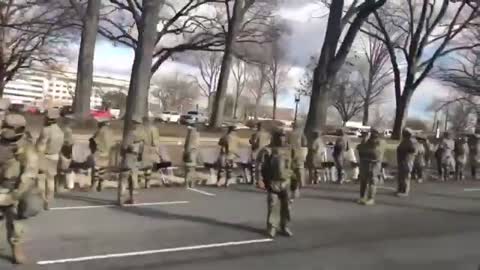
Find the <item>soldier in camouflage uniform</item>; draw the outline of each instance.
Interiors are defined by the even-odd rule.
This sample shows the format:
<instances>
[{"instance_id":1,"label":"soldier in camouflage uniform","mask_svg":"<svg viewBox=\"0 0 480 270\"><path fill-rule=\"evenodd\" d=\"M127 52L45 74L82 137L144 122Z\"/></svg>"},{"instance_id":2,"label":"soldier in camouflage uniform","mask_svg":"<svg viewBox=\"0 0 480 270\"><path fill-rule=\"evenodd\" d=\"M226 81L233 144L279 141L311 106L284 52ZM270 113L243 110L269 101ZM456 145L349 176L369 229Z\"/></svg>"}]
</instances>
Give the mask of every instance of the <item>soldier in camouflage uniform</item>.
<instances>
[{"instance_id":1,"label":"soldier in camouflage uniform","mask_svg":"<svg viewBox=\"0 0 480 270\"><path fill-rule=\"evenodd\" d=\"M269 133L264 130L261 123L257 123L257 130L250 138L249 142L251 146L251 178L252 184L255 184L260 187L264 185L261 177L260 169L262 165L262 158L258 156L262 149L270 144L271 139Z\"/></svg>"},{"instance_id":2,"label":"soldier in camouflage uniform","mask_svg":"<svg viewBox=\"0 0 480 270\"><path fill-rule=\"evenodd\" d=\"M234 178L233 171L235 165L235 161L238 157L239 145L239 139L237 135L235 130L235 126L229 126L226 134L220 138L218 145L220 146L220 152L218 165L218 170L217 185L220 185L220 181L225 173L225 182L224 186L226 187L229 185L229 181Z\"/></svg>"},{"instance_id":3,"label":"soldier in camouflage uniform","mask_svg":"<svg viewBox=\"0 0 480 270\"><path fill-rule=\"evenodd\" d=\"M360 204L367 205L371 205L375 204L376 186L380 180L382 172L382 162L384 157L385 143L377 129L372 128L368 140L362 142L356 147L359 155L360 169L359 180L360 178L360 198L358 202Z\"/></svg>"},{"instance_id":4,"label":"soldier in camouflage uniform","mask_svg":"<svg viewBox=\"0 0 480 270\"><path fill-rule=\"evenodd\" d=\"M418 135L417 134L416 139L418 143L416 145L417 149L417 153L415 157L412 172L412 179L416 180L418 183L422 183L424 179L424 169L426 165L426 154L427 156L425 145L427 139L422 135Z\"/></svg>"},{"instance_id":5,"label":"soldier in camouflage uniform","mask_svg":"<svg viewBox=\"0 0 480 270\"><path fill-rule=\"evenodd\" d=\"M469 148L469 161L471 168L471 173L473 180L475 180L477 176L477 172L478 168L480 165L480 134L472 134L469 138L468 142Z\"/></svg>"},{"instance_id":6,"label":"soldier in camouflage uniform","mask_svg":"<svg viewBox=\"0 0 480 270\"><path fill-rule=\"evenodd\" d=\"M315 184L320 180L320 175L322 167L322 162L324 161L323 156L325 150L325 146L321 137L321 134L319 130L315 130L313 133L313 139L308 148L308 153L306 159L309 172L310 183Z\"/></svg>"},{"instance_id":7,"label":"soldier in camouflage uniform","mask_svg":"<svg viewBox=\"0 0 480 270\"><path fill-rule=\"evenodd\" d=\"M60 153L63 145L65 136L61 128L58 126L57 121L60 116L59 110L52 109L47 111L44 128L42 130L36 144L37 150L40 155L40 171L45 175L44 206L45 210L49 210L49 204L54 198L54 193L56 189L56 179L60 157Z\"/></svg>"},{"instance_id":8,"label":"soldier in camouflage uniform","mask_svg":"<svg viewBox=\"0 0 480 270\"><path fill-rule=\"evenodd\" d=\"M152 119L145 117L143 120L144 131L145 135L144 147L142 155L142 165L140 169L143 173L139 175L139 178L143 178L144 182L145 188L149 188L153 165L160 162L160 155L159 151L160 141L160 137L158 129L155 126Z\"/></svg>"},{"instance_id":9,"label":"soldier in camouflage uniform","mask_svg":"<svg viewBox=\"0 0 480 270\"><path fill-rule=\"evenodd\" d=\"M185 183L186 187L193 187L194 183L193 179L195 178L196 174L197 158L199 150L200 144L200 137L199 133L194 125L190 124L188 127L187 135L185 139L184 147L183 160L185 168Z\"/></svg>"},{"instance_id":10,"label":"soldier in camouflage uniform","mask_svg":"<svg viewBox=\"0 0 480 270\"><path fill-rule=\"evenodd\" d=\"M293 172L292 185L291 189L294 198L298 198L300 195L300 188L305 186L305 164L308 144L306 136L305 136L302 128L299 125L295 124L293 126L293 131L289 134L288 139L288 143L292 150L292 166Z\"/></svg>"},{"instance_id":11,"label":"soldier in camouflage uniform","mask_svg":"<svg viewBox=\"0 0 480 270\"><path fill-rule=\"evenodd\" d=\"M337 173L337 180L339 184L340 184L344 183L345 179L345 156L346 152L350 150L349 142L345 135L343 130L341 128L338 132L339 136L335 142L333 152L333 156Z\"/></svg>"},{"instance_id":12,"label":"soldier in camouflage uniform","mask_svg":"<svg viewBox=\"0 0 480 270\"><path fill-rule=\"evenodd\" d=\"M410 182L415 159L417 155L418 151L418 143L413 136L413 132L408 128L404 128L402 136L402 140L397 148L397 157L398 175L397 182L398 180L397 196L408 196L410 189Z\"/></svg>"},{"instance_id":13,"label":"soldier in camouflage uniform","mask_svg":"<svg viewBox=\"0 0 480 270\"><path fill-rule=\"evenodd\" d=\"M145 139L145 133L141 120L135 118L132 119L133 125L131 129L127 134L125 139L125 143L122 147L121 151L122 161L121 168L122 172L120 177L118 191L118 201L119 205L130 204L135 204L134 195L134 190L138 188L139 164L141 161ZM127 200L123 199L126 192L127 183L128 185L128 193L129 197Z\"/></svg>"},{"instance_id":14,"label":"soldier in camouflage uniform","mask_svg":"<svg viewBox=\"0 0 480 270\"><path fill-rule=\"evenodd\" d=\"M64 189L62 188L68 189L67 180L67 175L72 173L70 166L72 162L73 149L74 141L73 136L73 132L71 127L73 120L73 116L63 116L66 122L62 129L64 136L64 140L63 145L61 149L59 160L58 170L57 175L58 173L58 181L57 185L58 189Z\"/></svg>"},{"instance_id":15,"label":"soldier in camouflage uniform","mask_svg":"<svg viewBox=\"0 0 480 270\"><path fill-rule=\"evenodd\" d=\"M4 221L7 224L2 228L6 229L6 238L12 249L13 262L19 264L27 263L26 257L21 245L23 239L24 229L17 217L25 217L17 207L23 204L22 202L28 201L31 196L38 196L40 205L36 209L40 211L42 194L35 187L38 179L39 167L39 156L34 145L29 142L25 136L26 121L23 116L16 114L10 114L5 117L2 127L0 138L0 211L2 212Z\"/></svg>"},{"instance_id":16,"label":"soldier in camouflage uniform","mask_svg":"<svg viewBox=\"0 0 480 270\"><path fill-rule=\"evenodd\" d=\"M268 206L267 229L267 234L273 239L278 231L286 236L291 236L293 235L288 226L291 216L290 212L291 210L289 195L291 184L291 178L293 173L292 166L292 160L291 149L287 144L284 130L276 131L272 139L271 148L262 169L264 175L265 183L268 192L267 199Z\"/></svg>"},{"instance_id":17,"label":"soldier in camouflage uniform","mask_svg":"<svg viewBox=\"0 0 480 270\"><path fill-rule=\"evenodd\" d=\"M459 136L455 142L454 150L455 160L455 177L457 181L460 181L464 179L464 170L465 170L468 159L468 154L469 146L468 146L466 138L463 136Z\"/></svg>"},{"instance_id":18,"label":"soldier in camouflage uniform","mask_svg":"<svg viewBox=\"0 0 480 270\"><path fill-rule=\"evenodd\" d=\"M455 142L453 141L449 132L445 132L443 137L437 148L436 155L437 161L439 165L440 175L440 180L445 181L449 179L451 173L455 167L454 162L455 162L454 157L454 150Z\"/></svg>"},{"instance_id":19,"label":"soldier in camouflage uniform","mask_svg":"<svg viewBox=\"0 0 480 270\"><path fill-rule=\"evenodd\" d=\"M98 129L90 140L90 149L92 153L90 157L90 163L92 163L92 190L101 191L102 189L102 184L105 179L105 176L109 167L110 157L110 153L114 145L114 137L113 132L110 126L110 120L105 118L97 118L98 125Z\"/></svg>"}]
</instances>

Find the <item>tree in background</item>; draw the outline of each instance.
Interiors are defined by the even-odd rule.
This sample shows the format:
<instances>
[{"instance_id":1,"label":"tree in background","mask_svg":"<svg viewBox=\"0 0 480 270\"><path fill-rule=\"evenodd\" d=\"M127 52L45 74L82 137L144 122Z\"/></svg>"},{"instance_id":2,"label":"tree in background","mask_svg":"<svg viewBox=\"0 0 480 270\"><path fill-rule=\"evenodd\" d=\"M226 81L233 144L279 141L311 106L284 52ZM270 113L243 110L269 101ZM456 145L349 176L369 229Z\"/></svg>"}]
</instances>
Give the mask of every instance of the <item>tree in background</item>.
<instances>
[{"instance_id":1,"label":"tree in background","mask_svg":"<svg viewBox=\"0 0 480 270\"><path fill-rule=\"evenodd\" d=\"M281 41L277 38L271 45L269 52L268 58L266 63L266 81L269 91L269 93L272 97L273 104L272 109L272 117L275 121L276 117L277 105L279 95L285 90L284 85L288 80L291 67L286 64L283 60L283 56L285 52L281 48L279 42Z\"/></svg>"},{"instance_id":2,"label":"tree in background","mask_svg":"<svg viewBox=\"0 0 480 270\"><path fill-rule=\"evenodd\" d=\"M389 63L389 55L386 46L380 41L370 36L367 36L366 40L362 40L362 47L360 55L357 59L358 61L356 64L361 80L360 94L363 101L363 115L362 122L364 126L368 126L370 118L370 109L373 104L377 104L381 102L384 91L387 86L393 83L393 72L390 64Z\"/></svg>"},{"instance_id":3,"label":"tree in background","mask_svg":"<svg viewBox=\"0 0 480 270\"><path fill-rule=\"evenodd\" d=\"M334 1L320 1L327 4L330 11L327 24L325 37L320 55L312 76L312 87L309 110L306 125L307 136L310 135L312 131L325 126L327 118L327 111L331 104L331 85L340 69L344 63L355 39L363 24L371 14L385 4L386 0L370 0L362 1L354 0L348 9L345 10L345 0L336 0Z\"/></svg>"},{"instance_id":4,"label":"tree in background","mask_svg":"<svg viewBox=\"0 0 480 270\"><path fill-rule=\"evenodd\" d=\"M163 77L159 80L154 80L153 87L152 95L157 98L158 98L161 103L163 110L171 110L178 111L187 110L193 108L195 102L199 95L198 90L196 86L196 82L189 77L185 76L176 73L168 77Z\"/></svg>"},{"instance_id":5,"label":"tree in background","mask_svg":"<svg viewBox=\"0 0 480 270\"><path fill-rule=\"evenodd\" d=\"M365 105L364 100L361 94L360 86L358 85L359 81L354 79L352 79L353 75L351 71L345 69L339 75L331 86L333 107L336 109L340 116L344 125L353 118L359 115L362 111Z\"/></svg>"},{"instance_id":6,"label":"tree in background","mask_svg":"<svg viewBox=\"0 0 480 270\"><path fill-rule=\"evenodd\" d=\"M118 91L110 91L103 93L101 96L103 102L108 103L110 108L115 109L124 110L126 106L127 96L124 92Z\"/></svg>"},{"instance_id":7,"label":"tree in background","mask_svg":"<svg viewBox=\"0 0 480 270\"><path fill-rule=\"evenodd\" d=\"M80 18L82 26L82 30L79 55L78 58L77 75L75 92L73 104L74 113L77 120L84 122L90 115L90 101L92 93L93 81L93 68L95 47L100 13L101 0L88 0L86 10L84 8L78 0L70 0L71 4L76 11Z\"/></svg>"},{"instance_id":8,"label":"tree in background","mask_svg":"<svg viewBox=\"0 0 480 270\"><path fill-rule=\"evenodd\" d=\"M258 118L258 110L264 96L268 94L269 90L267 88L267 66L263 64L257 64L252 66L251 72L252 72L251 76L251 80L247 83L247 87L249 94L254 100L254 104L253 111L255 120L259 119Z\"/></svg>"},{"instance_id":9,"label":"tree in background","mask_svg":"<svg viewBox=\"0 0 480 270\"><path fill-rule=\"evenodd\" d=\"M414 130L418 130L421 131L426 132L429 130L428 126L426 122L420 119L415 118L411 118L406 121L406 127L408 127Z\"/></svg>"},{"instance_id":10,"label":"tree in background","mask_svg":"<svg viewBox=\"0 0 480 270\"><path fill-rule=\"evenodd\" d=\"M195 64L200 72L200 76L194 76L196 82L200 90L200 94L208 99L208 103L207 107L209 115L211 114L212 104L212 99L216 90L221 67L221 54L217 52L200 52L195 55Z\"/></svg>"},{"instance_id":11,"label":"tree in background","mask_svg":"<svg viewBox=\"0 0 480 270\"><path fill-rule=\"evenodd\" d=\"M477 42L473 43L461 40L468 32L475 24L478 19L479 5L471 1L465 1L455 4L450 4L451 0L442 0L440 4L433 0L418 1L414 0L406 1L390 1L384 8L374 13L376 22L368 24L375 30L371 32L365 31L384 43L388 50L393 70L394 77L396 108L392 139L399 139L408 117L408 109L413 95L418 87L430 73L439 59L453 52L472 49L480 46ZM400 66L405 64L405 74L402 74Z\"/></svg>"},{"instance_id":12,"label":"tree in background","mask_svg":"<svg viewBox=\"0 0 480 270\"><path fill-rule=\"evenodd\" d=\"M0 96L2 98L6 84L14 78L21 70L44 65L51 66L57 64L57 60L65 57L65 49L69 39L68 30L74 23L71 19L74 15L73 11L65 7L64 2L60 1L26 0L21 0L17 1L0 1Z\"/></svg>"},{"instance_id":13,"label":"tree in background","mask_svg":"<svg viewBox=\"0 0 480 270\"><path fill-rule=\"evenodd\" d=\"M246 62L245 62L240 59L235 59L234 64L232 69L232 73L234 80L235 84L234 85L234 95L233 118L237 120L237 112L240 100L240 98L242 95L247 85L251 78L250 79L251 74L248 72L248 68L249 68Z\"/></svg>"}]
</instances>

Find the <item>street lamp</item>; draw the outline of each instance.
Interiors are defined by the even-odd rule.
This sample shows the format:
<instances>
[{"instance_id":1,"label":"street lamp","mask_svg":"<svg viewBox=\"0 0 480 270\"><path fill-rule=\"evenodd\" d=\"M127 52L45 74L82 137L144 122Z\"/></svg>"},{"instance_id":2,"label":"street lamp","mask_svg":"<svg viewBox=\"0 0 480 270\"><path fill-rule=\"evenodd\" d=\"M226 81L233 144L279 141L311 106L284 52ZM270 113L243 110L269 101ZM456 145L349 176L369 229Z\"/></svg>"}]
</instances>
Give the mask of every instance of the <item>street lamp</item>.
<instances>
[{"instance_id":1,"label":"street lamp","mask_svg":"<svg viewBox=\"0 0 480 270\"><path fill-rule=\"evenodd\" d=\"M297 121L298 107L300 100L300 94L296 93L298 94L295 94L295 109L294 122L296 125Z\"/></svg>"}]
</instances>

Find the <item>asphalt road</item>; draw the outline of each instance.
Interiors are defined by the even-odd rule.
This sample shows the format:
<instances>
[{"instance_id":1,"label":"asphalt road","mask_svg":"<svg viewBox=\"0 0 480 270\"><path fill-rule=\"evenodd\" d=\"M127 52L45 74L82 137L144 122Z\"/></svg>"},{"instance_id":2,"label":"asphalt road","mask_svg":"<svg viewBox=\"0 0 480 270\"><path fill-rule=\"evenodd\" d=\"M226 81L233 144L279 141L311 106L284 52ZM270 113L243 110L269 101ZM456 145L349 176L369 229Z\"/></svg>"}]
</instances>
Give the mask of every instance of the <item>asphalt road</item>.
<instances>
[{"instance_id":1,"label":"asphalt road","mask_svg":"<svg viewBox=\"0 0 480 270\"><path fill-rule=\"evenodd\" d=\"M89 269L94 270L113 269L120 270L193 269L198 270L235 269L266 269L287 270L312 269L321 270L358 269L449 269L477 269L480 264L480 182L448 183L427 183L414 186L410 198L399 198L392 196L394 183L389 182L379 192L376 206L370 207L356 205L358 185L351 184L342 186L327 184L305 188L302 192L302 198L295 201L292 228L295 234L293 238L277 238L272 242L264 236L266 209L266 194L249 186L239 185L224 189L199 187L200 192L178 188L159 188L141 192L138 196L140 203L163 203L155 205L141 205L125 208L110 207L115 198L115 190L107 190L101 193L72 193L61 195L56 201L53 209L27 221L28 225L26 250L31 260L30 266L13 267L4 257L10 255L4 241L1 246L0 269L39 269L66 270Z\"/></svg>"}]
</instances>

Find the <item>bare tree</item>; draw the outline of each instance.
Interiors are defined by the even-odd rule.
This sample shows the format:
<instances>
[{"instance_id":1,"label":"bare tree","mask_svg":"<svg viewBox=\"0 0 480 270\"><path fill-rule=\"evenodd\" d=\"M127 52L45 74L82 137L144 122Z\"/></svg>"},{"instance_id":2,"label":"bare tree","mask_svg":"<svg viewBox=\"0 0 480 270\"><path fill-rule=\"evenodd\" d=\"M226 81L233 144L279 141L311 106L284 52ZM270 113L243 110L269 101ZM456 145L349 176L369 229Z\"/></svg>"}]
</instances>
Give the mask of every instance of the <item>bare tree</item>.
<instances>
[{"instance_id":1,"label":"bare tree","mask_svg":"<svg viewBox=\"0 0 480 270\"><path fill-rule=\"evenodd\" d=\"M234 52L234 45L239 42L239 37L242 31L241 30L246 26L261 29L265 22L269 20L271 8L262 8L266 5L263 1L249 0L235 0L232 9L228 0L224 2L226 6L228 30L226 32L225 45L220 74L214 101L213 111L210 120L209 126L215 128L220 127L223 121L223 113L225 106L225 98L227 93L229 77L231 72L232 59ZM246 14L256 2L261 7L256 9L250 14ZM264 31L261 31L263 36L267 37Z\"/></svg>"},{"instance_id":2,"label":"bare tree","mask_svg":"<svg viewBox=\"0 0 480 270\"><path fill-rule=\"evenodd\" d=\"M100 13L101 0L88 0L86 9L86 13L80 2L76 0L70 0L70 2L80 16L82 26L82 30L80 48L78 60L76 85L75 92L75 97L73 103L73 107L76 119L80 121L85 121L90 115L90 101L92 93L93 77L93 67L95 47Z\"/></svg>"},{"instance_id":3,"label":"bare tree","mask_svg":"<svg viewBox=\"0 0 480 270\"><path fill-rule=\"evenodd\" d=\"M264 96L268 94L269 90L267 88L267 66L264 64L256 64L252 70L251 79L248 83L247 88L249 92L250 96L252 96L254 100L254 115L255 121L258 117L258 113L259 107Z\"/></svg>"},{"instance_id":4,"label":"bare tree","mask_svg":"<svg viewBox=\"0 0 480 270\"><path fill-rule=\"evenodd\" d=\"M325 126L327 117L327 111L331 103L330 97L331 93L330 86L344 62L361 27L368 17L372 13L385 4L386 0L370 0L362 1L354 0L348 9L345 11L345 0L334 0L329 6L330 11L327 24L325 38L317 65L316 66L312 78L312 92L309 111L306 124L306 131L309 136L313 130ZM343 40L340 39L343 35Z\"/></svg>"},{"instance_id":5,"label":"bare tree","mask_svg":"<svg viewBox=\"0 0 480 270\"><path fill-rule=\"evenodd\" d=\"M282 55L283 51L279 47L277 42L273 42L272 47L270 51L270 55L267 63L266 76L266 80L270 94L271 94L273 103L272 110L272 117L275 121L276 117L278 97L284 89L284 85L288 78L291 67L282 61Z\"/></svg>"},{"instance_id":6,"label":"bare tree","mask_svg":"<svg viewBox=\"0 0 480 270\"><path fill-rule=\"evenodd\" d=\"M247 69L249 68L246 62L245 62L240 59L236 59L233 66L232 70L232 74L235 82L234 95L233 118L237 120L237 112L239 104L240 98L242 95L247 85L251 75L248 71Z\"/></svg>"},{"instance_id":7,"label":"bare tree","mask_svg":"<svg viewBox=\"0 0 480 270\"><path fill-rule=\"evenodd\" d=\"M64 3L56 1L30 0L25 0L13 1L0 1L0 97L3 96L5 85L13 79L16 74L23 69L30 68L35 65L52 65L56 64L58 59L64 57L64 47L67 43L68 39L66 29L74 24L70 19L72 10L65 8Z\"/></svg>"},{"instance_id":8,"label":"bare tree","mask_svg":"<svg viewBox=\"0 0 480 270\"><path fill-rule=\"evenodd\" d=\"M216 90L221 67L221 54L217 52L203 52L196 54L195 61L196 66L200 72L200 76L195 76L195 80L200 90L201 95L208 99L208 109L209 115L211 112L211 107L212 99Z\"/></svg>"},{"instance_id":9,"label":"bare tree","mask_svg":"<svg viewBox=\"0 0 480 270\"><path fill-rule=\"evenodd\" d=\"M338 112L341 118L344 125L353 118L359 115L362 111L364 107L365 103L363 98L361 94L361 90L356 81L351 79L352 75L347 69L341 76L338 76L334 83L330 86L334 89L331 89L332 93L333 106Z\"/></svg>"},{"instance_id":10,"label":"bare tree","mask_svg":"<svg viewBox=\"0 0 480 270\"><path fill-rule=\"evenodd\" d=\"M433 69L437 60L453 52L472 49L480 46L478 42L466 44L461 42L462 36L471 28L478 17L479 5L469 1L463 1L457 4L451 4L449 0L442 0L440 4L436 0L424 1L409 0L401 2L389 2L388 6L375 13L375 23L370 24L376 31L370 35L382 41L386 46L389 53L394 75L396 106L395 119L392 138L399 139L403 128L408 117L408 109L413 95L418 87ZM402 78L401 67L405 63L405 73ZM427 54L427 49L432 51Z\"/></svg>"},{"instance_id":11,"label":"bare tree","mask_svg":"<svg viewBox=\"0 0 480 270\"><path fill-rule=\"evenodd\" d=\"M369 36L363 44L361 53L364 54L359 57L361 63L357 69L360 75L361 83L360 94L363 100L363 117L362 121L363 125L368 126L369 122L370 107L374 104L381 102L382 96L386 87L393 83L393 71L389 62L389 55L386 46L380 41L370 36Z\"/></svg>"},{"instance_id":12,"label":"bare tree","mask_svg":"<svg viewBox=\"0 0 480 270\"><path fill-rule=\"evenodd\" d=\"M198 98L199 92L197 91L196 82L188 77L176 73L170 77L163 77L159 80L154 80L153 85L154 85L152 93L153 96L159 99L162 104L162 108L165 110L178 110L178 108L187 109L191 108L194 104L196 99Z\"/></svg>"}]
</instances>

